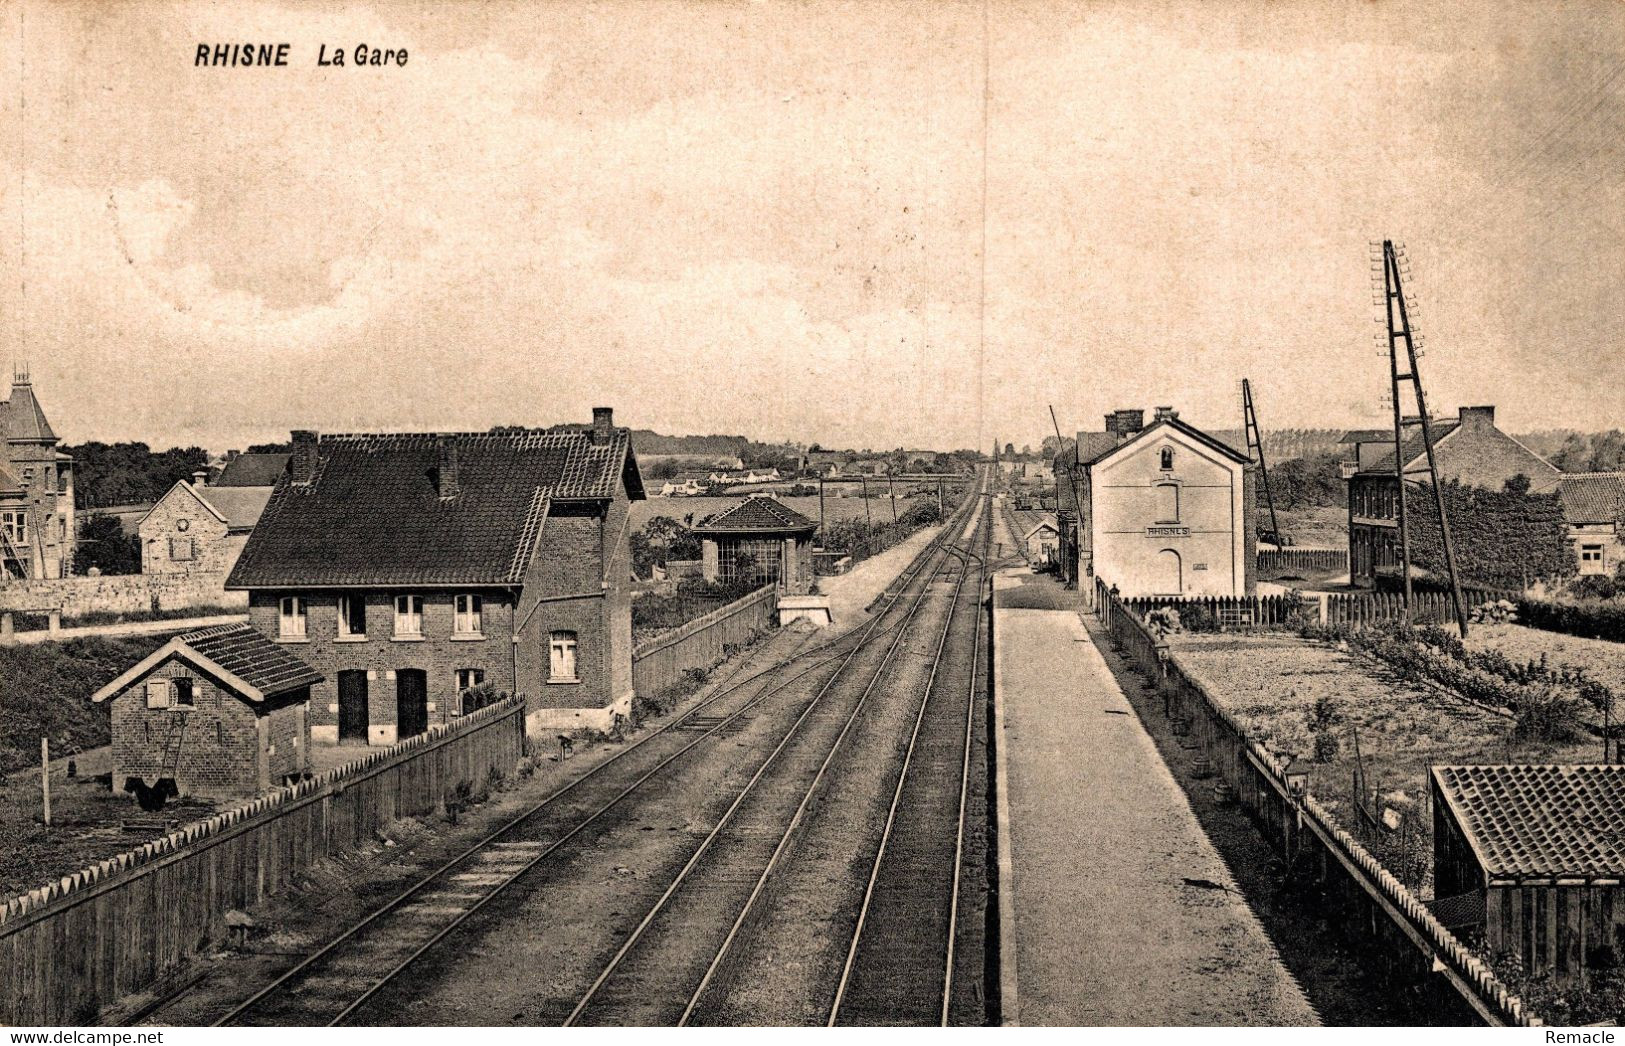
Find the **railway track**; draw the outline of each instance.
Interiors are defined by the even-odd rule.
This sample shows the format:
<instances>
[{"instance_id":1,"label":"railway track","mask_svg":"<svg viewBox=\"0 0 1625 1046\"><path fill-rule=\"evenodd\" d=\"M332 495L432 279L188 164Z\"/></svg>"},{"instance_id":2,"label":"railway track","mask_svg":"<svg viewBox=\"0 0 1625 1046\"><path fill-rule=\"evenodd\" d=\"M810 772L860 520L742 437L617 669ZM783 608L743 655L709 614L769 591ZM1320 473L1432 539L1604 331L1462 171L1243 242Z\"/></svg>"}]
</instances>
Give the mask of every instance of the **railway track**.
<instances>
[{"instance_id":1,"label":"railway track","mask_svg":"<svg viewBox=\"0 0 1625 1046\"><path fill-rule=\"evenodd\" d=\"M789 716L799 708L796 725L810 718L835 679L889 636L893 650L930 586L929 578L953 528L952 524L907 567L880 601L884 608L865 624L724 685L688 712L548 795L535 806L456 856L290 969L216 1021L217 1025L341 1024L355 1019L372 999L445 942L508 887L537 874L543 864L577 852L636 803L628 801L656 790L662 782L767 715ZM804 682L819 683L812 699L804 705L794 699L795 688Z\"/></svg>"},{"instance_id":2,"label":"railway track","mask_svg":"<svg viewBox=\"0 0 1625 1046\"><path fill-rule=\"evenodd\" d=\"M945 575L952 583L947 599L928 600L936 585L923 586L878 665L850 681L855 689L824 705L799 734L791 734L760 768L694 855L652 902L640 923L585 990L566 1020L567 1024L822 1023L822 1015L796 1005L821 996L824 1007L839 963L820 962L816 913L836 910L843 887L850 892L850 839L823 846L832 829L868 823L864 806L871 796L889 794L890 777L911 752L949 644L975 556L945 544L942 556L957 562ZM986 534L978 498L974 509L944 531ZM962 746L952 771L956 784L969 780L968 746ZM955 793L949 816L924 831L964 818L963 791ZM787 969L809 971L800 978L782 973ZM953 906L951 885L941 904ZM826 683L826 691L843 681L839 675ZM966 719L955 719L957 730L968 729Z\"/></svg>"}]
</instances>

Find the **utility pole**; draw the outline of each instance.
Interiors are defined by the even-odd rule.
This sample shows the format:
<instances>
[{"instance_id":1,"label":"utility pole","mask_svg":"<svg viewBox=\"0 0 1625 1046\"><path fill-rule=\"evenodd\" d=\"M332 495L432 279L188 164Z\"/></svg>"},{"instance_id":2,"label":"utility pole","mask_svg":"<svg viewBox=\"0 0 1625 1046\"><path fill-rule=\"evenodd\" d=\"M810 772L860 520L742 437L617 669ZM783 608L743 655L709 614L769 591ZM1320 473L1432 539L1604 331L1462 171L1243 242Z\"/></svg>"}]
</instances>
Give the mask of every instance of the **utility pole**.
<instances>
[{"instance_id":1,"label":"utility pole","mask_svg":"<svg viewBox=\"0 0 1625 1046\"><path fill-rule=\"evenodd\" d=\"M824 477L821 473L818 478L819 484L819 535L821 541L824 537L825 517L825 487Z\"/></svg>"},{"instance_id":2,"label":"utility pole","mask_svg":"<svg viewBox=\"0 0 1625 1046\"><path fill-rule=\"evenodd\" d=\"M867 480L866 475L860 474L860 481L862 485L862 495L864 503L867 525L872 528L872 519L867 488Z\"/></svg>"},{"instance_id":3,"label":"utility pole","mask_svg":"<svg viewBox=\"0 0 1625 1046\"><path fill-rule=\"evenodd\" d=\"M1402 289L1399 257L1404 248L1397 249L1391 240L1383 240L1381 260L1384 281L1383 300L1386 316L1394 433L1394 472L1397 490L1405 619L1408 625L1412 619L1412 579L1406 482L1408 477L1426 477L1431 486L1439 523L1455 615L1462 637L1468 636L1468 625L1442 489L1439 482L1430 421L1418 365L1418 356L1410 320L1409 306ZM1427 464L1424 469L1407 470L1404 449L1406 427L1420 426ZM1416 416L1404 416L1400 385L1409 383L1416 403ZM1404 359L1399 354L1403 343Z\"/></svg>"},{"instance_id":4,"label":"utility pole","mask_svg":"<svg viewBox=\"0 0 1625 1046\"><path fill-rule=\"evenodd\" d=\"M888 481L888 489L890 497L893 520L895 525L898 521L898 516L896 506L895 490L891 473L888 473L887 479Z\"/></svg>"},{"instance_id":5,"label":"utility pole","mask_svg":"<svg viewBox=\"0 0 1625 1046\"><path fill-rule=\"evenodd\" d=\"M1272 543L1278 547L1284 547L1280 532L1271 490L1263 447L1248 378L1242 378L1244 430L1249 455L1257 461L1270 517Z\"/></svg>"}]
</instances>

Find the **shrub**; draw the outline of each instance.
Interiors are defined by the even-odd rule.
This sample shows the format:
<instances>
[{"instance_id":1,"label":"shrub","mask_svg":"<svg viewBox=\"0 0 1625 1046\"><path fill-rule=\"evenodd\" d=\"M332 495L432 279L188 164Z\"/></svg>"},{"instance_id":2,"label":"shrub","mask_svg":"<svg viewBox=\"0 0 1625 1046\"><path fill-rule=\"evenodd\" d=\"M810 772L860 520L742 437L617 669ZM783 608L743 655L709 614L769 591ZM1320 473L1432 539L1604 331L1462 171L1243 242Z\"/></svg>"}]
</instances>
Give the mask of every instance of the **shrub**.
<instances>
[{"instance_id":1,"label":"shrub","mask_svg":"<svg viewBox=\"0 0 1625 1046\"><path fill-rule=\"evenodd\" d=\"M1620 588L1615 579L1604 575L1585 575L1574 580L1568 585L1567 594L1572 598L1578 600L1613 600L1620 594Z\"/></svg>"},{"instance_id":2,"label":"shrub","mask_svg":"<svg viewBox=\"0 0 1625 1046\"><path fill-rule=\"evenodd\" d=\"M1520 622L1531 627L1587 638L1596 638L1625 643L1625 600L1584 604L1524 597L1517 601L1517 615Z\"/></svg>"}]
</instances>

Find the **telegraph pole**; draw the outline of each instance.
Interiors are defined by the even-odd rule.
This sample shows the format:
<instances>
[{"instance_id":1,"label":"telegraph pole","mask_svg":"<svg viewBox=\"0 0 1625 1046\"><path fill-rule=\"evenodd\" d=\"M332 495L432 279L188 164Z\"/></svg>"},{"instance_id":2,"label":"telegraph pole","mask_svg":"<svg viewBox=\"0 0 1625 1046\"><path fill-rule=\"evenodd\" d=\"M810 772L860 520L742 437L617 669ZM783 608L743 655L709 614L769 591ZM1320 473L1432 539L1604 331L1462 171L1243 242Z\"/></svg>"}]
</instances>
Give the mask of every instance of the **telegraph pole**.
<instances>
[{"instance_id":1,"label":"telegraph pole","mask_svg":"<svg viewBox=\"0 0 1625 1046\"><path fill-rule=\"evenodd\" d=\"M1248 379L1242 378L1244 429L1248 452L1257 461L1271 521L1271 541L1278 547L1283 547L1270 485L1260 432Z\"/></svg>"},{"instance_id":2,"label":"telegraph pole","mask_svg":"<svg viewBox=\"0 0 1625 1046\"><path fill-rule=\"evenodd\" d=\"M1390 239L1382 241L1382 264L1394 430L1394 474L1396 478L1406 624L1411 623L1412 589L1406 482L1408 477L1426 477L1432 488L1449 579L1454 612L1463 638L1468 634L1468 625L1442 488L1439 482L1430 421L1418 365L1418 356L1410 320L1409 306L1403 293L1399 258L1403 248L1397 250ZM1427 467L1407 471L1404 450L1405 429L1409 426L1420 426ZM1404 416L1401 386L1408 383L1412 389L1417 413L1412 417ZM1400 354L1401 343L1404 349L1404 360Z\"/></svg>"}]
</instances>

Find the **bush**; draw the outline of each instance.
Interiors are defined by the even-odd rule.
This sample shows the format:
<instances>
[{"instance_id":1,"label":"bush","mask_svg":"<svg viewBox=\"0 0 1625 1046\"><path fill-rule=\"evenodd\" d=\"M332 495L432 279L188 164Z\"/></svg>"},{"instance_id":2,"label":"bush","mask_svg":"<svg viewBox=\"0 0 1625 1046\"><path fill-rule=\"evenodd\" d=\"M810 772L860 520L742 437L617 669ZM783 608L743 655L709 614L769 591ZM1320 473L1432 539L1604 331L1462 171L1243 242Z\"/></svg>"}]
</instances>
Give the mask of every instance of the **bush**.
<instances>
[{"instance_id":1,"label":"bush","mask_svg":"<svg viewBox=\"0 0 1625 1046\"><path fill-rule=\"evenodd\" d=\"M1625 602L1617 601L1584 604L1523 597L1517 603L1518 620L1525 625L1545 630L1587 638L1596 638L1625 643Z\"/></svg>"},{"instance_id":2,"label":"bush","mask_svg":"<svg viewBox=\"0 0 1625 1046\"><path fill-rule=\"evenodd\" d=\"M1572 581L1567 589L1568 596L1576 600L1613 600L1620 592L1620 587L1614 578L1603 575L1586 575Z\"/></svg>"}]
</instances>

